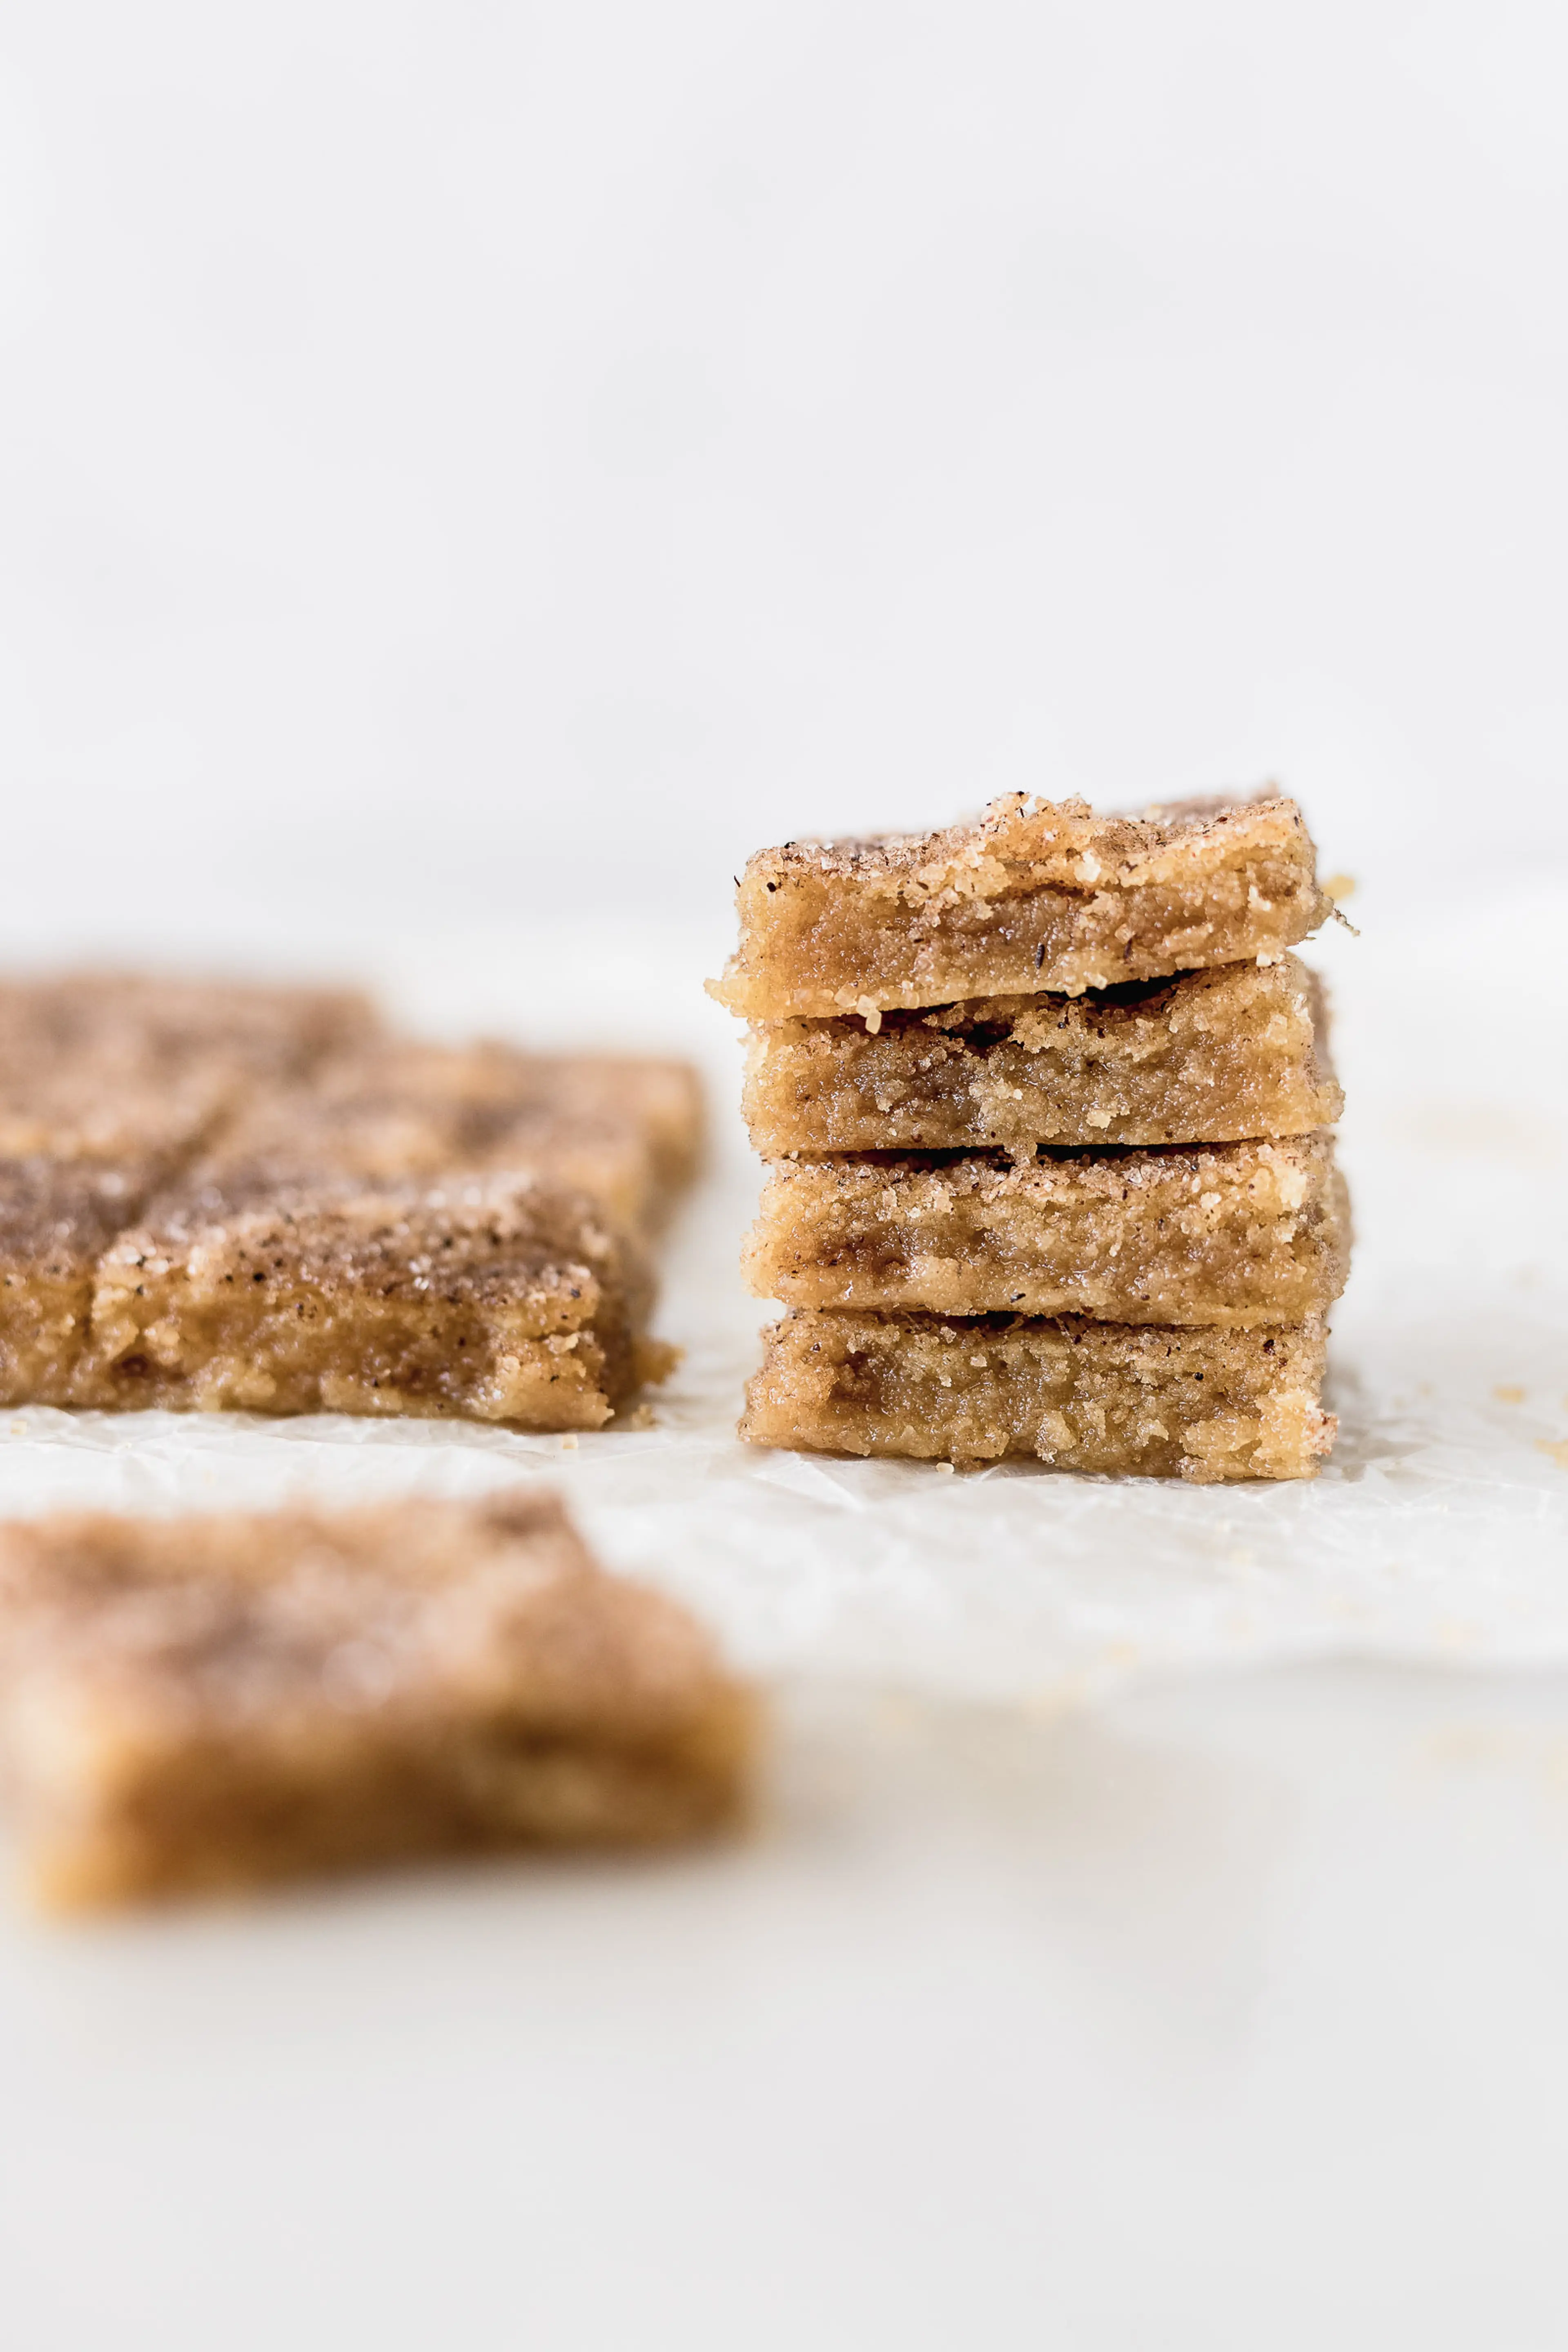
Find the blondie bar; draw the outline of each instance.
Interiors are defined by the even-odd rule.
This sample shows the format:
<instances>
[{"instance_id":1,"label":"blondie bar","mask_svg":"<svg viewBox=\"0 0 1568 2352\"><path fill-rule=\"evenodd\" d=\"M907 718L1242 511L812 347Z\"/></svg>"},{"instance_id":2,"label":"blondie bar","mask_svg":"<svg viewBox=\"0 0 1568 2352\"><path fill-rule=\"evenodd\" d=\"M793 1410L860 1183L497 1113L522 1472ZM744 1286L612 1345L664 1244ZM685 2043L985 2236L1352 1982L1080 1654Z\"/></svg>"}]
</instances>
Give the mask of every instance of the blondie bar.
<instances>
[{"instance_id":1,"label":"blondie bar","mask_svg":"<svg viewBox=\"0 0 1568 2352\"><path fill-rule=\"evenodd\" d=\"M767 1332L765 1360L750 1384L741 1435L757 1444L864 1455L883 1454L968 1463L1027 1454L1066 1470L1179 1476L1194 1483L1311 1477L1331 1445L1336 1422L1319 1408L1326 1336L1321 1318L1268 1330L1166 1329L997 1316L962 1321L918 1312L885 1315L793 1310Z\"/></svg>"},{"instance_id":2,"label":"blondie bar","mask_svg":"<svg viewBox=\"0 0 1568 2352\"><path fill-rule=\"evenodd\" d=\"M651 1291L640 1249L696 1169L703 1118L696 1075L683 1063L617 1056L527 1055L500 1045L437 1046L388 1035L363 998L346 992L71 972L55 979L0 982L0 1401L99 1405L247 1405L259 1410L454 1412L563 1430L599 1425L642 1379L667 1370L671 1355L642 1337Z\"/></svg>"},{"instance_id":3,"label":"blondie bar","mask_svg":"<svg viewBox=\"0 0 1568 2352\"><path fill-rule=\"evenodd\" d=\"M979 997L1051 992L1071 995L1191 968L1278 958L1329 916L1331 903L1316 883L1314 849L1294 801L1272 797L1238 804L1194 803L1142 818L1096 815L1079 799L1054 803L1020 793L994 802L977 820L923 835L835 844L795 843L753 856L739 884L740 945L734 960L710 992L731 1011L755 1022L860 1013L873 1028L886 1009L948 1004Z\"/></svg>"},{"instance_id":4,"label":"blondie bar","mask_svg":"<svg viewBox=\"0 0 1568 2352\"><path fill-rule=\"evenodd\" d=\"M300 1181L317 1173L348 1174L378 1181L426 1177L458 1169L528 1171L585 1192L627 1230L655 1231L697 1169L702 1133L702 1107L697 1074L682 1062L610 1056L532 1055L485 1040L460 1047L385 1037L326 1060L300 1087L257 1092L220 1136L212 1166L270 1167L279 1182Z\"/></svg>"},{"instance_id":5,"label":"blondie bar","mask_svg":"<svg viewBox=\"0 0 1568 2352\"><path fill-rule=\"evenodd\" d=\"M79 1516L0 1528L0 1733L34 1897L62 1909L247 1887L304 1874L510 1847L653 1846L725 1828L742 1812L756 1727L751 1696L725 1672L703 1630L676 1603L596 1567L553 1498L521 1491L467 1506L418 1500L376 1509L161 1520Z\"/></svg>"},{"instance_id":6,"label":"blondie bar","mask_svg":"<svg viewBox=\"0 0 1568 2352\"><path fill-rule=\"evenodd\" d=\"M878 1150L1137 1146L1299 1135L1337 1119L1343 1101L1327 1056L1325 1009L1317 978L1289 953L1274 965L1234 964L1081 996L1037 995L980 999L937 1009L885 1013L875 1031L858 1017L781 1022L755 1028L750 1043L743 1107L753 1145L764 1158Z\"/></svg>"},{"instance_id":7,"label":"blondie bar","mask_svg":"<svg viewBox=\"0 0 1568 2352\"><path fill-rule=\"evenodd\" d=\"M1115 1323L1231 1326L1296 1323L1326 1308L1344 1286L1349 1237L1345 1201L1329 1136L1274 1141L1073 1155L1044 1154L1021 1165L1000 1155L785 1161L774 1167L742 1265L754 1294L805 1307L919 1307L947 1314L1083 1314Z\"/></svg>"},{"instance_id":8,"label":"blondie bar","mask_svg":"<svg viewBox=\"0 0 1568 2352\"><path fill-rule=\"evenodd\" d=\"M377 1184L346 1177L290 1190L236 1168L163 1194L101 1254L93 1280L89 1331L69 1382L71 1401L84 1406L467 1417L554 1431L600 1427L641 1379L659 1376L670 1356L641 1337L652 1288L637 1244L617 1235L585 1199L526 1175L457 1176L433 1183Z\"/></svg>"}]
</instances>

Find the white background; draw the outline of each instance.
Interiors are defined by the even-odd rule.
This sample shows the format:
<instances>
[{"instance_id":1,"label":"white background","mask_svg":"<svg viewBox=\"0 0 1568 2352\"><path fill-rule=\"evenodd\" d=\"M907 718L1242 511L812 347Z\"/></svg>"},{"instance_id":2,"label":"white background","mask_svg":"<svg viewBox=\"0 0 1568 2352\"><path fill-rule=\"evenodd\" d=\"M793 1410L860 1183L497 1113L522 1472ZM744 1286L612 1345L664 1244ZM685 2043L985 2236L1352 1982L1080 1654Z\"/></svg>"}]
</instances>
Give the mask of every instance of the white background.
<instances>
[{"instance_id":1,"label":"white background","mask_svg":"<svg viewBox=\"0 0 1568 2352\"><path fill-rule=\"evenodd\" d=\"M428 922L526 917L539 883L704 911L749 848L791 833L939 821L997 789L1077 787L1115 803L1280 775L1307 801L1329 854L1371 877L1414 865L1464 878L1568 855L1564 575L1568 483L1563 18L1548 0L1323 0L1323 5L928 5L283 0L264 8L10 0L0 70L0 744L14 885L177 918L191 889L229 916L358 903Z\"/></svg>"},{"instance_id":2,"label":"white background","mask_svg":"<svg viewBox=\"0 0 1568 2352\"><path fill-rule=\"evenodd\" d=\"M1014 785L1122 803L1277 777L1300 795L1367 936L1332 940L1363 1251L1339 1331L1345 1440L1320 1487L1225 1499L1224 1552L1204 1550L1206 1503L1043 1479L974 1495L1037 1559L963 1557L963 1495L898 1489L931 1549L924 1587L887 1573L872 1483L784 1458L772 1486L725 1436L751 1310L725 1275L752 1173L733 1154L680 1247L668 1308L696 1367L658 1434L584 1444L570 1471L606 1546L696 1594L786 1681L771 1825L751 1848L653 1873L483 1873L88 1932L0 1927L0 2336L32 2352L270 2352L278 2345L998 2348L1557 2352L1568 2326L1559 2206L1568 2102L1568 1619L1557 1571L1568 1423L1564 936L1568 787L1568 22L1550 5L793 5L0 4L0 961L87 950L368 971L426 1020L679 1041L734 1085L729 1027L697 992L725 941L730 874L752 846L790 835L939 821ZM74 1425L57 1414L0 1433L5 1507L260 1491L281 1460L460 1484L534 1457L490 1433L401 1453L402 1434ZM763 1480L763 1531L732 1579L717 1537L737 1480ZM682 1444L695 1462L689 1539L647 1496ZM789 1544L818 1528L815 1575L792 1579ZM941 1687L961 1653L979 1697Z\"/></svg>"}]
</instances>

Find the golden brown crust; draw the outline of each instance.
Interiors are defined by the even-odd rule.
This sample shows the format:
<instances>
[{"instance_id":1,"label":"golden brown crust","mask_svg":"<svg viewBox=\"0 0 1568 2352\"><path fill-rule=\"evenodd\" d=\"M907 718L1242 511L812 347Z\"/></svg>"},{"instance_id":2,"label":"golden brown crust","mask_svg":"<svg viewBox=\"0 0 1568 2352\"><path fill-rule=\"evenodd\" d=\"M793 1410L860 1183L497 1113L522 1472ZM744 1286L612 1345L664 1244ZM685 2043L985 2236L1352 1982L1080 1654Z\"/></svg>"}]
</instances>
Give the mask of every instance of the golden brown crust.
<instances>
[{"instance_id":1,"label":"golden brown crust","mask_svg":"<svg viewBox=\"0 0 1568 2352\"><path fill-rule=\"evenodd\" d=\"M1055 803L1019 791L991 803L978 817L915 835L788 843L778 850L758 852L751 862L781 873L795 871L860 879L924 898L952 886L969 889L977 857L995 859L1011 871L984 876L980 886L991 896L1051 879L1075 886L1100 877L1081 872L1086 856L1123 880L1148 878L1169 862L1173 848L1185 839L1256 812L1287 805L1275 795L1213 796L1156 806L1141 815L1121 813L1096 814L1081 798ZM1028 868L1027 884L1016 869Z\"/></svg>"},{"instance_id":2,"label":"golden brown crust","mask_svg":"<svg viewBox=\"0 0 1568 2352\"><path fill-rule=\"evenodd\" d=\"M969 1463L1030 1454L1055 1467L1118 1475L1180 1476L1193 1483L1314 1476L1332 1443L1336 1423L1320 1409L1326 1330L1320 1318L1297 1327L1244 1331L1141 1328L1066 1318L1048 1319L793 1309L764 1333L765 1358L749 1388L741 1436L760 1445Z\"/></svg>"},{"instance_id":3,"label":"golden brown crust","mask_svg":"<svg viewBox=\"0 0 1568 2352\"><path fill-rule=\"evenodd\" d=\"M1295 803L1279 797L1153 819L1098 816L1081 800L1054 803L1019 793L994 803L976 820L939 833L867 843L788 845L752 856L739 885L740 947L723 978L710 989L731 1011L759 1022L947 1003L981 995L1050 991L1069 995L1187 969L1281 954L1327 918L1331 904L1317 887L1313 849Z\"/></svg>"},{"instance_id":4,"label":"golden brown crust","mask_svg":"<svg viewBox=\"0 0 1568 2352\"><path fill-rule=\"evenodd\" d=\"M753 1741L754 1710L698 1625L672 1601L597 1569L553 1498L523 1491L469 1505L415 1501L380 1509L153 1520L84 1516L0 1528L0 1727L20 1803L35 1893L67 1907L251 1885L313 1870L512 1845L661 1843L726 1826L742 1807Z\"/></svg>"}]
</instances>

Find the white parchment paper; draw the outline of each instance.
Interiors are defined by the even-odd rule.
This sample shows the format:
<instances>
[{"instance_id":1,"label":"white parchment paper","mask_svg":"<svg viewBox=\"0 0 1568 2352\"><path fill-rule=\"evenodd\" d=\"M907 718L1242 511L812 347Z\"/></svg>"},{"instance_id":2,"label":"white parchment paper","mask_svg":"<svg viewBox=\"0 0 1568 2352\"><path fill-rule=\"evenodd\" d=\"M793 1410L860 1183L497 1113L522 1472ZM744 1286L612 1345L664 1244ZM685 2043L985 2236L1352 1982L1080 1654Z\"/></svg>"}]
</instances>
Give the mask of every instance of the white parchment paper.
<instances>
[{"instance_id":1,"label":"white parchment paper","mask_svg":"<svg viewBox=\"0 0 1568 2352\"><path fill-rule=\"evenodd\" d=\"M147 1509L479 1490L509 1480L549 1478L569 1495L607 1559L660 1580L713 1618L743 1664L767 1675L871 1681L930 1694L1058 1702L1156 1673L1333 1651L1516 1662L1568 1660L1568 1254L1562 1217L1568 1158L1568 990L1553 948L1568 932L1568 896L1545 890L1529 900L1401 919L1371 906L1359 941L1334 932L1307 951L1330 972L1339 1013L1338 1054L1351 1104L1342 1141L1359 1223L1354 1278L1335 1319L1331 1401L1342 1418L1336 1456L1314 1484L1216 1488L1073 1477L1016 1464L954 1476L928 1465L847 1462L742 1448L731 1434L763 1307L741 1290L735 1255L760 1179L735 1118L740 1057L736 1032L700 992L723 939L650 932L361 944L360 963L421 1026L669 1045L701 1058L715 1095L714 1170L672 1241L662 1327L689 1351L646 1428L582 1437L575 1445L485 1428L330 1417L276 1423L254 1416L70 1415L38 1408L0 1417L0 1510L27 1514L63 1504Z\"/></svg>"}]
</instances>

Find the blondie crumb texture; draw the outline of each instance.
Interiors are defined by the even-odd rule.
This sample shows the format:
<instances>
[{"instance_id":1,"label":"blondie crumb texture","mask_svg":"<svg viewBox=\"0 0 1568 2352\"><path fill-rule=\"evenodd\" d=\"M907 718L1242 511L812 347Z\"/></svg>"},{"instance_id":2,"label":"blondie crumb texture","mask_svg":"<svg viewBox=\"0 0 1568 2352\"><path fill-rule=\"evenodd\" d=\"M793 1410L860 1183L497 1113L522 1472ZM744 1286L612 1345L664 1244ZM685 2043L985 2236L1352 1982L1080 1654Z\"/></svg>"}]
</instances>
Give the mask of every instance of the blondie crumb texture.
<instances>
[{"instance_id":1,"label":"blondie crumb texture","mask_svg":"<svg viewBox=\"0 0 1568 2352\"><path fill-rule=\"evenodd\" d=\"M885 1150L1137 1146L1299 1135L1338 1119L1343 1102L1326 1054L1326 1016L1317 979L1291 954L1274 965L1235 964L1074 998L1040 995L978 999L933 1010L887 1013L874 1032L858 1017L773 1023L752 1031L742 1105L754 1147L765 1158Z\"/></svg>"},{"instance_id":2,"label":"blondie crumb texture","mask_svg":"<svg viewBox=\"0 0 1568 2352\"><path fill-rule=\"evenodd\" d=\"M652 1291L641 1256L583 1195L523 1176L459 1176L432 1185L320 1181L296 1192L278 1191L269 1170L248 1179L238 1170L162 1196L102 1254L94 1277L89 1337L70 1387L71 1401L85 1406L466 1417L542 1430L596 1429L654 1367L638 1339Z\"/></svg>"},{"instance_id":3,"label":"blondie crumb texture","mask_svg":"<svg viewBox=\"0 0 1568 2352\"><path fill-rule=\"evenodd\" d=\"M754 1294L805 1307L920 1307L949 1314L1086 1314L1110 1322L1229 1327L1296 1323L1324 1310L1343 1288L1349 1244L1345 1203L1330 1137L1042 1158L1017 1165L998 1155L945 1160L899 1159L783 1162L773 1169L742 1263Z\"/></svg>"},{"instance_id":4,"label":"blondie crumb texture","mask_svg":"<svg viewBox=\"0 0 1568 2352\"><path fill-rule=\"evenodd\" d=\"M750 1384L741 1436L758 1444L861 1455L881 1454L972 1463L1025 1454L1071 1471L1181 1477L1195 1484L1311 1477L1331 1448L1337 1423L1320 1408L1326 1332L1319 1318L1296 1327L1245 1331L1138 1328L1068 1318L1053 1320L793 1310L765 1333L765 1359Z\"/></svg>"},{"instance_id":5,"label":"blondie crumb texture","mask_svg":"<svg viewBox=\"0 0 1568 2352\"><path fill-rule=\"evenodd\" d=\"M1052 992L1071 995L1188 969L1279 957L1327 918L1331 904L1316 884L1314 848L1294 801L1270 797L1232 806L1195 805L1144 818L1098 816L1081 800L1050 803L1019 793L994 802L978 819L934 834L864 842L790 844L752 856L738 886L739 951L711 992L733 1013L761 1022L953 1003L978 997Z\"/></svg>"},{"instance_id":6,"label":"blondie crumb texture","mask_svg":"<svg viewBox=\"0 0 1568 2352\"><path fill-rule=\"evenodd\" d=\"M742 1815L755 1738L753 1702L723 1668L703 1630L675 1602L597 1568L552 1497L522 1492L468 1505L416 1501L379 1509L158 1520L83 1516L0 1528L0 1729L32 1895L48 1908L77 1909L190 1894L233 1892L309 1874L513 1847L657 1846L727 1828Z\"/></svg>"},{"instance_id":7,"label":"blondie crumb texture","mask_svg":"<svg viewBox=\"0 0 1568 2352\"><path fill-rule=\"evenodd\" d=\"M68 1403L89 1328L95 1272L100 1257L140 1208L154 1171L131 1161L119 1168L34 1156L0 1160L0 1403Z\"/></svg>"}]
</instances>

